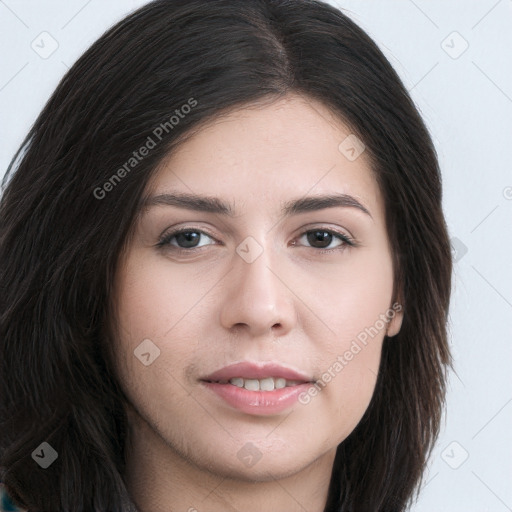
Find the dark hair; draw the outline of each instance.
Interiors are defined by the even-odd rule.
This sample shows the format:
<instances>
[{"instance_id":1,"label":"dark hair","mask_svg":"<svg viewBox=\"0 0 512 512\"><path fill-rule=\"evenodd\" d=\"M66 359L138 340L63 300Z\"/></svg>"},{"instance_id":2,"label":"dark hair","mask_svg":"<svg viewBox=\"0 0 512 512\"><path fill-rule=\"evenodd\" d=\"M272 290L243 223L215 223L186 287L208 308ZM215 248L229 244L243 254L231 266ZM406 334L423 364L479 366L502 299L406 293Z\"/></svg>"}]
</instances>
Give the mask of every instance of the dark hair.
<instances>
[{"instance_id":1,"label":"dark hair","mask_svg":"<svg viewBox=\"0 0 512 512\"><path fill-rule=\"evenodd\" d=\"M384 340L378 380L370 405L354 431L337 448L325 511L403 511L416 495L427 460L439 431L445 397L446 372L451 363L446 330L452 275L451 250L441 204L441 179L435 150L427 130L403 84L376 44L350 18L326 3L310 0L155 0L134 12L107 31L68 71L38 117L8 168L0 208L0 477L14 501L29 510L136 511L124 484L126 421L123 395L115 375L109 337L113 278L148 181L163 158L208 120L246 105L276 100L293 91L326 104L364 143L385 201L386 223L394 260L395 297L405 308L400 334ZM45 471L35 464L30 454L45 440L58 452L58 459ZM130 160L151 138L155 144L144 158Z\"/></svg>"}]
</instances>

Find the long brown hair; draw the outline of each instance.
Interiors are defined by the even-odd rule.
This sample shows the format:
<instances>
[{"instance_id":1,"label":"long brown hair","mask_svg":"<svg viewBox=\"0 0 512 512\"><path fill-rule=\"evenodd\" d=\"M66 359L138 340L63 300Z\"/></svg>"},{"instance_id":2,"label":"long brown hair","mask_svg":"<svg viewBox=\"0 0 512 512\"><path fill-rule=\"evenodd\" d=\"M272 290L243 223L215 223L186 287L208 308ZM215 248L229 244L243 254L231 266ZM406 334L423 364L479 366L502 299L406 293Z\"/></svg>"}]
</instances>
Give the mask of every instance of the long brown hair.
<instances>
[{"instance_id":1,"label":"long brown hair","mask_svg":"<svg viewBox=\"0 0 512 512\"><path fill-rule=\"evenodd\" d=\"M374 395L363 419L337 450L325 511L403 511L414 497L439 428L445 393L446 371L451 362L446 333L453 261L441 203L441 175L431 138L402 82L375 43L342 12L318 0L156 0L135 11L106 32L68 71L42 111L7 169L0 209L0 478L17 504L33 511L135 511L123 480L126 425L122 393L115 378L106 335L113 276L142 193L157 164L191 131L218 114L266 98L279 98L292 90L324 103L365 143L385 202L387 228L394 258L396 299L404 306L404 319L399 335L384 340L380 369ZM30 454L45 440L58 452L58 459L46 470L35 464ZM124 173L117 172L161 125L156 147ZM170 117L191 99L197 103L175 122Z\"/></svg>"}]
</instances>

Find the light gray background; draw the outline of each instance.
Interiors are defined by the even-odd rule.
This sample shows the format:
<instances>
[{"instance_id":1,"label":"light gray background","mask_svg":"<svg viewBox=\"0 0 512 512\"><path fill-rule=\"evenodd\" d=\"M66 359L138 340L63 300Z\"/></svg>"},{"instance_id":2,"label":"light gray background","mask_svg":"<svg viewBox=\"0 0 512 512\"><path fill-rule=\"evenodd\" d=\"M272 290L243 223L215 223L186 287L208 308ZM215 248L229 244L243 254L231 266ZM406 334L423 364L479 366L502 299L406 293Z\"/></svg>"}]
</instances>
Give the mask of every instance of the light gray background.
<instances>
[{"instance_id":1,"label":"light gray background","mask_svg":"<svg viewBox=\"0 0 512 512\"><path fill-rule=\"evenodd\" d=\"M404 80L434 137L443 173L445 212L457 262L455 266L455 286L450 314L450 336L458 374L451 375L446 420L418 503L411 509L415 512L497 512L512 511L512 386L510 368L512 364L512 63L512 0L341 0L329 2L343 9L376 40ZM130 11L144 4L146 0L45 0L0 0L0 111L1 115L0 176L4 173L12 156L46 101L68 68L102 32ZM39 55L52 49L52 37L59 46L47 59Z\"/></svg>"}]
</instances>

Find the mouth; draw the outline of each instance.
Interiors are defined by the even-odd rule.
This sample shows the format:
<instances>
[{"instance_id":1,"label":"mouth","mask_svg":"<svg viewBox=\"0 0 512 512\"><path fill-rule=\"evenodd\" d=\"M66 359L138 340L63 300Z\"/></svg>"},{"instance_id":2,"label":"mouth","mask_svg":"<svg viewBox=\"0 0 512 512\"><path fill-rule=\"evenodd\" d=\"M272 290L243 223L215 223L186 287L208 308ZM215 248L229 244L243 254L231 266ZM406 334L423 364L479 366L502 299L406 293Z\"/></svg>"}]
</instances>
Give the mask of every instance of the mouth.
<instances>
[{"instance_id":1,"label":"mouth","mask_svg":"<svg viewBox=\"0 0 512 512\"><path fill-rule=\"evenodd\" d=\"M274 363L257 364L248 362L243 362L227 366L209 375L199 379L206 389L221 399L220 404L225 404L247 414L256 415L269 415L283 413L298 400L300 394L317 381L296 370Z\"/></svg>"}]
</instances>

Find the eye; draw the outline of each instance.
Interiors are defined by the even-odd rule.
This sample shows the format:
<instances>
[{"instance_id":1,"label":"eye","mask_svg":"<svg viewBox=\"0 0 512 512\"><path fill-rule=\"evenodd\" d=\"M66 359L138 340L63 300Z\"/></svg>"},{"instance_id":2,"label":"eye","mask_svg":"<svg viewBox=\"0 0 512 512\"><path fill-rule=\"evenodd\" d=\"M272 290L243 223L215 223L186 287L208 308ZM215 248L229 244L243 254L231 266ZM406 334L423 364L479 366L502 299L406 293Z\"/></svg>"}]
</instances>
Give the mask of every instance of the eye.
<instances>
[{"instance_id":1,"label":"eye","mask_svg":"<svg viewBox=\"0 0 512 512\"><path fill-rule=\"evenodd\" d=\"M213 240L208 234L200 230L190 228L175 231L165 234L159 241L157 245L160 247L170 246L179 250L195 249L209 244L199 244L201 238L205 238Z\"/></svg>"},{"instance_id":2,"label":"eye","mask_svg":"<svg viewBox=\"0 0 512 512\"><path fill-rule=\"evenodd\" d=\"M338 232L326 229L318 228L319 229L309 230L305 232L300 236L299 240L306 239L307 243L311 245L313 249L317 249L321 252L330 252L336 250L341 250L345 248L345 246L356 246L355 241L346 235ZM338 243L329 248L332 244L338 242Z\"/></svg>"},{"instance_id":3,"label":"eye","mask_svg":"<svg viewBox=\"0 0 512 512\"><path fill-rule=\"evenodd\" d=\"M196 249L209 245L215 244L215 239L202 230L189 228L185 228L164 234L157 243L157 247L168 248L178 251L191 252ZM328 229L319 228L305 232L299 237L299 241L305 239L312 249L316 249L320 252L332 252L338 250L342 250L347 246L356 246L355 241L347 235ZM208 243L208 239L214 243ZM297 245L294 241L291 245ZM205 243L200 243L205 239Z\"/></svg>"}]
</instances>

